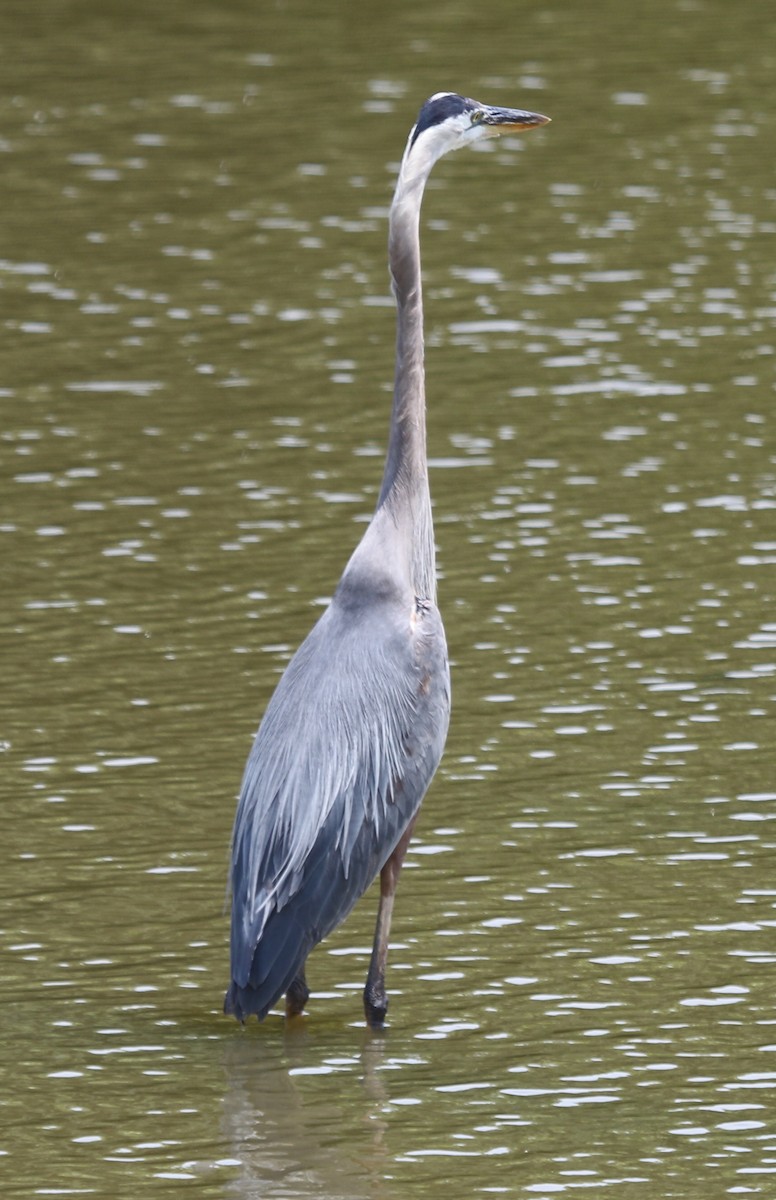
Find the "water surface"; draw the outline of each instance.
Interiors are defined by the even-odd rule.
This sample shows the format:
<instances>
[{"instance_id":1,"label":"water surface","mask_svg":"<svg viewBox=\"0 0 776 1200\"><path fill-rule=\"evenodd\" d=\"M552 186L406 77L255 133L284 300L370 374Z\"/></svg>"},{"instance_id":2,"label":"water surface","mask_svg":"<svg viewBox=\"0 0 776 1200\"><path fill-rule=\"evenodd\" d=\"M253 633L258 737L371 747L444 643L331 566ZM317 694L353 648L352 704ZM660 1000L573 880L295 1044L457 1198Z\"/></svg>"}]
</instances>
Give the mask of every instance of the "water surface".
<instances>
[{"instance_id":1,"label":"water surface","mask_svg":"<svg viewBox=\"0 0 776 1200\"><path fill-rule=\"evenodd\" d=\"M472 1195L771 1196L776 1169L774 968L774 699L776 695L774 369L773 19L757 4L660 2L647 8L508 5L334 9L308 4L137 4L122 14L85 0L71 5L6 3L0 21L4 57L0 484L4 611L2 990L0 1169L4 1196L110 1194L374 1198ZM390 1029L374 1038L359 1018L375 905L369 896L312 960L310 1016L293 1030L278 1017L241 1029L219 1013L228 964L223 884L235 793L254 729L280 671L322 608L376 501L392 381L393 321L385 264L386 209L407 130L424 96L446 87L550 113L550 128L439 164L424 207L430 453L443 608L453 664L454 710L446 756L427 800L400 888L390 967Z\"/></svg>"}]
</instances>

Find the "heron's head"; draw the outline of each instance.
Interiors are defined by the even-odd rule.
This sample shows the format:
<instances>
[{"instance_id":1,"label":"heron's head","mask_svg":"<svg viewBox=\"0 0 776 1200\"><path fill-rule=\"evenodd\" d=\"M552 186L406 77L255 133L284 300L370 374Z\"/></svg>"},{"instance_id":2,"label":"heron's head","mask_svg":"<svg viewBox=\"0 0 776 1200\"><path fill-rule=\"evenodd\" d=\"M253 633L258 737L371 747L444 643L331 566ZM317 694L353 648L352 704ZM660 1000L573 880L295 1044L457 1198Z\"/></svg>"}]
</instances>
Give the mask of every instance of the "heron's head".
<instances>
[{"instance_id":1,"label":"heron's head","mask_svg":"<svg viewBox=\"0 0 776 1200\"><path fill-rule=\"evenodd\" d=\"M405 153L405 162L411 157L421 159L428 169L440 157L449 151L502 133L526 130L548 123L550 118L533 112L490 106L457 94L444 92L433 95L421 108L417 121L410 134Z\"/></svg>"}]
</instances>

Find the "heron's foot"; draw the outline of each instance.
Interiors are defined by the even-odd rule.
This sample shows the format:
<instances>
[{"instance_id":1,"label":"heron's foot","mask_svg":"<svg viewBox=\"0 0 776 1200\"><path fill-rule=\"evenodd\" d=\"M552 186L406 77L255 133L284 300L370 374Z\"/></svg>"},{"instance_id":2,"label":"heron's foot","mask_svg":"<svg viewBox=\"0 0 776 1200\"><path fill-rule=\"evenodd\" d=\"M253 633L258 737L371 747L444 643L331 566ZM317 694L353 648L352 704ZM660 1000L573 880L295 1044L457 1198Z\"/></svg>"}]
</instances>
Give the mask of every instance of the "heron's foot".
<instances>
[{"instance_id":1,"label":"heron's foot","mask_svg":"<svg viewBox=\"0 0 776 1200\"><path fill-rule=\"evenodd\" d=\"M375 982L368 980L364 990L364 1011L367 1025L374 1029L379 1029L384 1026L388 1005L388 998L382 981Z\"/></svg>"},{"instance_id":2,"label":"heron's foot","mask_svg":"<svg viewBox=\"0 0 776 1200\"><path fill-rule=\"evenodd\" d=\"M301 1015L310 996L310 992L303 975L293 980L286 993L285 1002L285 1012L287 1017L293 1017Z\"/></svg>"}]
</instances>

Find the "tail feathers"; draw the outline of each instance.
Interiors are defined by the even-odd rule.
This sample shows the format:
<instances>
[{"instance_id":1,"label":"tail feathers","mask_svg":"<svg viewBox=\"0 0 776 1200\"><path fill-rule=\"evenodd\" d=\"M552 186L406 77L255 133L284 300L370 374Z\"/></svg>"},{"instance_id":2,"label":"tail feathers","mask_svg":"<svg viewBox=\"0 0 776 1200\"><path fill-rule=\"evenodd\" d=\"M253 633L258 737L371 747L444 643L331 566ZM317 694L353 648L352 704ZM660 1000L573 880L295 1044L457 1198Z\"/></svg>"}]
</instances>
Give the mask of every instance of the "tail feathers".
<instances>
[{"instance_id":1,"label":"tail feathers","mask_svg":"<svg viewBox=\"0 0 776 1200\"><path fill-rule=\"evenodd\" d=\"M351 836L353 852L347 877L341 859L329 849L335 843L336 812L330 818L305 863L301 886L287 905L270 913L263 922L260 935L246 935L242 927L233 925L232 958L232 981L225 996L224 1011L242 1021L254 1012L261 1021L300 972L310 951L344 919L378 872L385 858L379 851L372 826L365 818L356 836ZM385 844L393 848L401 832L401 813L394 807L391 811L393 827L388 829ZM241 936L235 938L235 927Z\"/></svg>"},{"instance_id":2,"label":"tail feathers","mask_svg":"<svg viewBox=\"0 0 776 1200\"><path fill-rule=\"evenodd\" d=\"M224 1012L242 1021L255 1013L261 1021L303 969L307 956L320 937L304 930L287 909L270 921L259 944L255 947L249 969L243 974L237 971L238 979L233 977L225 997Z\"/></svg>"},{"instance_id":3,"label":"tail feathers","mask_svg":"<svg viewBox=\"0 0 776 1200\"><path fill-rule=\"evenodd\" d=\"M242 987L232 980L225 995L224 1002L224 1013L233 1016L243 1023L251 1014L255 1013L261 1022L274 1002L273 1000L262 1004L259 992L249 985Z\"/></svg>"},{"instance_id":4,"label":"tail feathers","mask_svg":"<svg viewBox=\"0 0 776 1200\"><path fill-rule=\"evenodd\" d=\"M275 975L256 988L249 982L243 986L232 980L224 998L224 1014L231 1015L243 1022L254 1013L261 1022L270 1010L287 990L300 970L298 965L281 977Z\"/></svg>"}]
</instances>

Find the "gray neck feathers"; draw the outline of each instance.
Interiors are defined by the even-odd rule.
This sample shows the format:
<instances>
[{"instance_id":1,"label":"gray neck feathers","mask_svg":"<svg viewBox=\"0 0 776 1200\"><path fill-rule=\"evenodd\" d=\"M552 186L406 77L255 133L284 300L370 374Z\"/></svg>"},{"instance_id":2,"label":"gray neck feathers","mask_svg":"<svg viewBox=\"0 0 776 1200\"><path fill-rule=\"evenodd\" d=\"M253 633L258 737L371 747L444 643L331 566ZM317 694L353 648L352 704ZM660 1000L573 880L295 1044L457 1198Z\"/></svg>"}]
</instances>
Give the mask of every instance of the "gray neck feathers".
<instances>
[{"instance_id":1,"label":"gray neck feathers","mask_svg":"<svg viewBox=\"0 0 776 1200\"><path fill-rule=\"evenodd\" d=\"M406 550L411 579L417 596L434 600L436 591L435 552L426 456L426 433L422 294L419 241L419 214L428 168L412 174L405 154L391 210L389 233L389 262L397 308L396 368L389 444L378 509L387 509Z\"/></svg>"}]
</instances>

